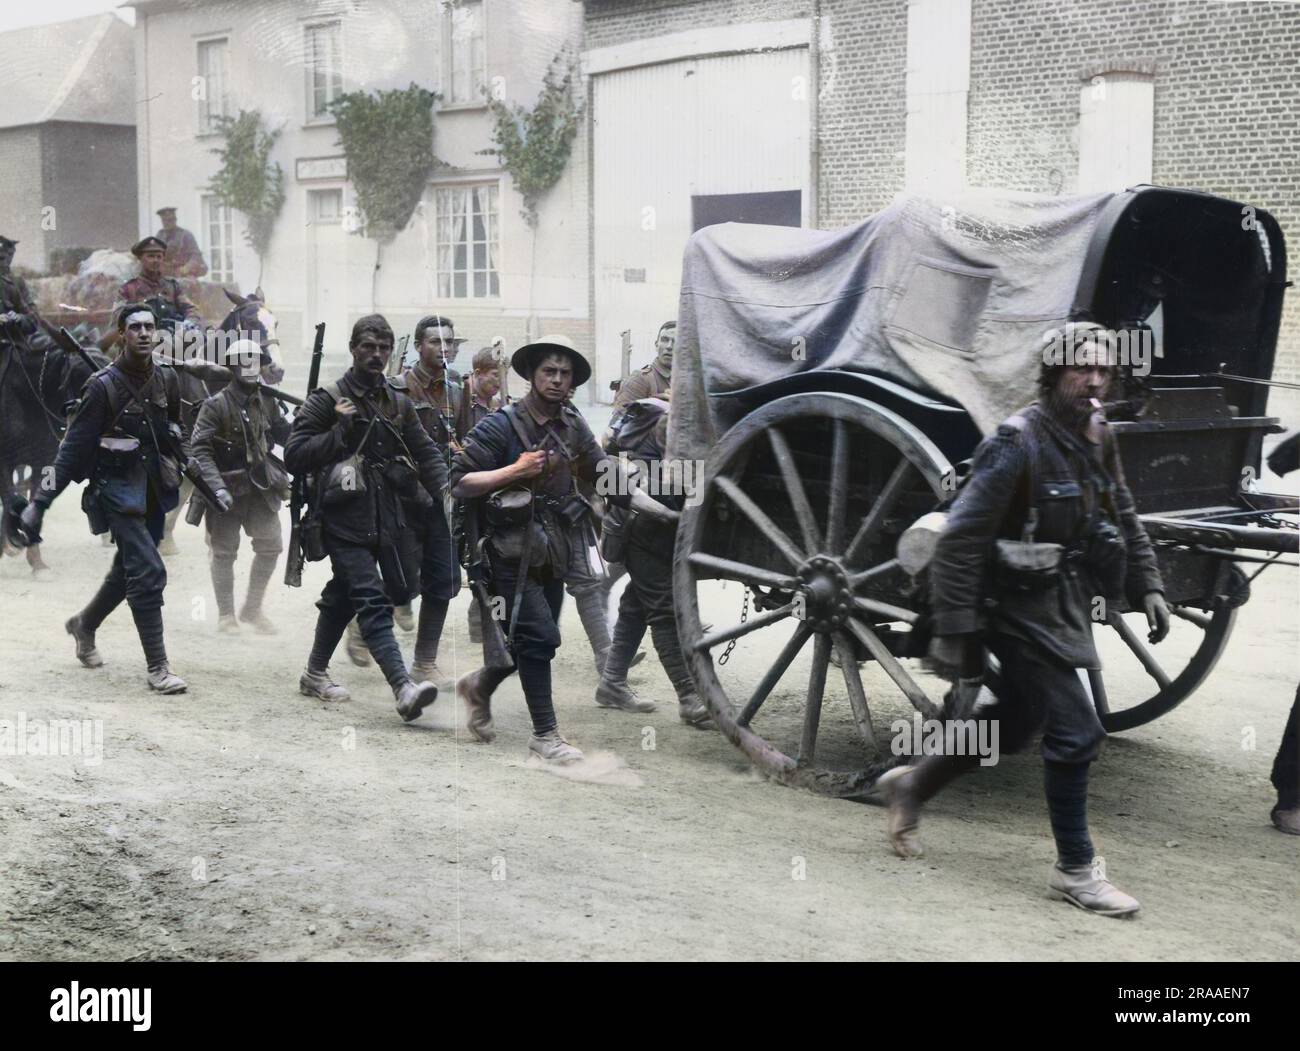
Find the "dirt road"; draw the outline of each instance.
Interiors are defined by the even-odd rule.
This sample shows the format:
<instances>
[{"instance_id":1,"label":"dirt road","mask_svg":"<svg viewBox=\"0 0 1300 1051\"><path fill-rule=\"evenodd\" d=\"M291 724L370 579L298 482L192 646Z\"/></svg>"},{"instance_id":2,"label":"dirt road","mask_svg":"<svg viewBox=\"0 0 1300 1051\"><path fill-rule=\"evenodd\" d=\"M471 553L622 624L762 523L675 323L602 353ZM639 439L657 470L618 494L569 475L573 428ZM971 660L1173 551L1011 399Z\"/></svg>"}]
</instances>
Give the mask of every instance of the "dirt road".
<instances>
[{"instance_id":1,"label":"dirt road","mask_svg":"<svg viewBox=\"0 0 1300 1051\"><path fill-rule=\"evenodd\" d=\"M22 560L0 559L0 720L100 720L103 755L0 755L0 959L942 959L1296 959L1300 842L1270 829L1268 773L1300 671L1296 642L1300 610L1293 571L1271 570L1259 581L1219 667L1198 694L1166 718L1112 740L1094 772L1091 816L1096 840L1118 882L1141 899L1145 911L1134 923L1098 919L1045 899L1044 884L1053 857L1036 755L1015 756L954 786L926 815L927 859L903 863L888 852L881 808L814 797L760 781L725 740L678 724L666 680L652 657L638 669L640 691L667 702L648 717L597 710L590 700L596 679L574 610L566 608L555 682L562 729L592 757L586 782L561 778L526 763L527 715L515 681L501 689L495 745L471 743L450 695L413 726L402 725L378 671L336 661L335 672L356 699L325 707L296 693L324 572L312 565L301 592L275 586L268 607L280 636L217 637L201 534L181 525L181 554L169 560L167 631L174 668L191 682L188 695L164 700L145 690L139 648L125 607L99 633L105 669L80 669L61 624L89 595L113 553L88 534L71 491L46 519L51 579L34 582ZM472 666L462 594L451 614L443 667L459 674ZM765 645L750 636L731 661L740 682L758 677ZM878 730L911 713L879 689L872 699ZM715 597L719 624L740 606L735 589ZM798 675L780 689L798 695Z\"/></svg>"}]
</instances>

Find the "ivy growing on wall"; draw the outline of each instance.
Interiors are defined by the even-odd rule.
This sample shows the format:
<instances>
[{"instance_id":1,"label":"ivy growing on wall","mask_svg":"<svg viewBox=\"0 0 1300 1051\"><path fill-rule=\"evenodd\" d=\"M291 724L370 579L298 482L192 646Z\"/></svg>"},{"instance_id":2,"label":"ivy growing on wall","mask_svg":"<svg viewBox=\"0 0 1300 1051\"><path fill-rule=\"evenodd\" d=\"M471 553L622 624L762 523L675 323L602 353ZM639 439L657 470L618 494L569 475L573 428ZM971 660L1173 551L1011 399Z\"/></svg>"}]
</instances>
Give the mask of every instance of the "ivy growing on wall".
<instances>
[{"instance_id":1,"label":"ivy growing on wall","mask_svg":"<svg viewBox=\"0 0 1300 1051\"><path fill-rule=\"evenodd\" d=\"M583 110L575 89L577 74L576 62L565 50L553 58L544 77L542 89L535 105L531 109L488 96L488 106L494 121L491 148L478 152L497 155L523 199L522 215L531 229L537 228L539 200L560 180L567 164Z\"/></svg>"},{"instance_id":2,"label":"ivy growing on wall","mask_svg":"<svg viewBox=\"0 0 1300 1051\"><path fill-rule=\"evenodd\" d=\"M270 161L270 153L280 133L266 128L259 110L241 110L237 116L217 118L217 129L223 140L222 145L211 150L220 157L220 166L207 187L224 205L244 213L247 220L244 238L257 254L259 262L258 286L261 284L263 262L269 247L275 221L285 201L283 172L279 163Z\"/></svg>"},{"instance_id":3,"label":"ivy growing on wall","mask_svg":"<svg viewBox=\"0 0 1300 1051\"><path fill-rule=\"evenodd\" d=\"M434 131L433 107L442 96L412 82L405 90L355 91L338 96L330 105L347 163L348 177L355 189L361 232L376 242L376 260L372 283L373 303L383 247L407 226L423 195L430 176L439 163L433 153Z\"/></svg>"}]
</instances>

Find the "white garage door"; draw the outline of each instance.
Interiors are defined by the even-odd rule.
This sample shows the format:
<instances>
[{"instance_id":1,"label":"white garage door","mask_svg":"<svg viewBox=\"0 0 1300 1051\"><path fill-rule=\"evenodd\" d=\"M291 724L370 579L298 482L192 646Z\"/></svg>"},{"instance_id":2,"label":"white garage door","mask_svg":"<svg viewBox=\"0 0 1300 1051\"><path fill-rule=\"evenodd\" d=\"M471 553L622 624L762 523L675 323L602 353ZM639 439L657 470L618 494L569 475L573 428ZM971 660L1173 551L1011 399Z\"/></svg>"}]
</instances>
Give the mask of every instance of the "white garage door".
<instances>
[{"instance_id":1,"label":"white garage door","mask_svg":"<svg viewBox=\"0 0 1300 1051\"><path fill-rule=\"evenodd\" d=\"M599 398L610 400L609 381L619 376L622 330L631 330L633 368L650 360L659 324L676 316L682 251L692 229L692 197L800 192L803 224L808 224L809 97L807 49L802 48L703 58L598 74L594 78L594 178L595 326Z\"/></svg>"}]
</instances>

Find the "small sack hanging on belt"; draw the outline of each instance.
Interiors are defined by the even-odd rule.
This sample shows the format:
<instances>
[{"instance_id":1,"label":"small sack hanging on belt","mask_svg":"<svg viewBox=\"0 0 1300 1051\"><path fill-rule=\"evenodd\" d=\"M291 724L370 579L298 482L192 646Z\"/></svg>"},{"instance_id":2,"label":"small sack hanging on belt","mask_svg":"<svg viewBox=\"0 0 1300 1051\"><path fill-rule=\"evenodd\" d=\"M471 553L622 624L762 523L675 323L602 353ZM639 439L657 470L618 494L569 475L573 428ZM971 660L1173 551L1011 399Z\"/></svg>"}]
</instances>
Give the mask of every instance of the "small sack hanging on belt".
<instances>
[{"instance_id":1,"label":"small sack hanging on belt","mask_svg":"<svg viewBox=\"0 0 1300 1051\"><path fill-rule=\"evenodd\" d=\"M355 453L329 467L320 502L325 506L332 506L352 499L368 491L363 451L367 440L378 419L378 408L370 420Z\"/></svg>"}]
</instances>

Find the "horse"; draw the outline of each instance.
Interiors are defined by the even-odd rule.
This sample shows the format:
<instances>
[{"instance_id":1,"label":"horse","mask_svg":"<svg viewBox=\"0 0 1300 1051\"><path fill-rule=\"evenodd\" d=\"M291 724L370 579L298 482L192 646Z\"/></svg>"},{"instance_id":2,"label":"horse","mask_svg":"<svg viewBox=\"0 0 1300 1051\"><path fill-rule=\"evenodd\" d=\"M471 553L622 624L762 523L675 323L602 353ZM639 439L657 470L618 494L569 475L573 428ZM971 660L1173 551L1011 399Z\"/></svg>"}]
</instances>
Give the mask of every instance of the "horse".
<instances>
[{"instance_id":1,"label":"horse","mask_svg":"<svg viewBox=\"0 0 1300 1051\"><path fill-rule=\"evenodd\" d=\"M15 495L31 497L54 459L66 427L66 405L78 397L93 370L82 356L56 345L43 350L21 337L0 339L0 489L7 517ZM109 362L96 348L98 333L79 326L71 333L97 369ZM38 545L26 546L26 558L35 576L49 570ZM0 542L0 554L6 553L9 530L0 529L6 542Z\"/></svg>"}]
</instances>

